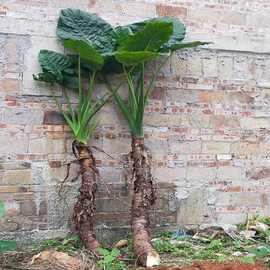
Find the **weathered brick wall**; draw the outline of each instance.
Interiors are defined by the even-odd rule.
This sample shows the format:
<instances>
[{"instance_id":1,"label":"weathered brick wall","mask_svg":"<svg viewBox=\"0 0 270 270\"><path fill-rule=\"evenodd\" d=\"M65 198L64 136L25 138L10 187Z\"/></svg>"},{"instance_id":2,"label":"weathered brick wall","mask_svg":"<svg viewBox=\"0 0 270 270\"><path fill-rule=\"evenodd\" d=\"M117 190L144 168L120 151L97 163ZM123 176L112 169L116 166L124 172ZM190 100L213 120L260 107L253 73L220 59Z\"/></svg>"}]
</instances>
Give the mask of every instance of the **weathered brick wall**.
<instances>
[{"instance_id":1,"label":"weathered brick wall","mask_svg":"<svg viewBox=\"0 0 270 270\"><path fill-rule=\"evenodd\" d=\"M243 221L248 213L270 214L270 104L270 2L266 0L160 0L131 1L95 0L0 0L0 98L1 102L0 125L0 153L1 157L0 204L4 206L4 214L0 218L0 238L21 240L26 241L63 235L70 229L70 215L79 182L68 183L59 194L59 183L64 177L67 169L60 164L72 159L70 145L73 138L58 114L48 86L32 81L32 73L38 72L37 54L41 48L63 50L55 37L56 22L61 8L72 7L96 12L114 25L128 23L159 15L175 16L181 18L187 25L189 39L211 41L215 43L207 47L175 54L163 70L148 107L145 119L146 142L153 152L154 164L154 174L160 188L157 206L153 213L153 219L159 227L187 224L216 223L233 223ZM97 221L98 231L110 238L112 228L121 233L129 226L129 180L120 162L129 150L130 140L126 125L113 105L108 103L100 116L100 125L92 142L116 158L112 159L97 151L96 155L102 178L99 192ZM108 184L113 193L109 195L104 183ZM72 176L76 176L76 168L72 168ZM57 93L61 97L61 88Z\"/></svg>"}]
</instances>

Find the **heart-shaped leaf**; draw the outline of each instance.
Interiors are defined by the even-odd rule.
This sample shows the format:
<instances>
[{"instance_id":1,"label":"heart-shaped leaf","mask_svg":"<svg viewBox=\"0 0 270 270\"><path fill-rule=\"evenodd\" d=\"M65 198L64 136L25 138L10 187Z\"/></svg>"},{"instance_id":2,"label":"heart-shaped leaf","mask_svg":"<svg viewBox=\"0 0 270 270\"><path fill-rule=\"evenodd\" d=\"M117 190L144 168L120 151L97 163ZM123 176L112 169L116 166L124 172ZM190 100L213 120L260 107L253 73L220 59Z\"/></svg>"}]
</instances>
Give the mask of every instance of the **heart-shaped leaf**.
<instances>
[{"instance_id":1,"label":"heart-shaped leaf","mask_svg":"<svg viewBox=\"0 0 270 270\"><path fill-rule=\"evenodd\" d=\"M77 40L81 40L85 41L93 46L98 51L103 54L109 53L114 51L115 45L115 32L111 25L95 14L91 14L87 12L82 11L78 9L63 9L61 12L60 17L58 21L57 32L58 37L64 40L68 39Z\"/></svg>"},{"instance_id":2,"label":"heart-shaped leaf","mask_svg":"<svg viewBox=\"0 0 270 270\"><path fill-rule=\"evenodd\" d=\"M134 65L148 61L152 60L162 55L162 54L154 52L146 51L137 51L133 52L127 51L120 51L115 54L116 59L121 63L127 65Z\"/></svg>"},{"instance_id":3,"label":"heart-shaped leaf","mask_svg":"<svg viewBox=\"0 0 270 270\"><path fill-rule=\"evenodd\" d=\"M124 38L120 41L120 45L118 50L115 55L117 61L126 65L134 65L148 61L149 61L163 55L158 52L162 46L168 41L171 35L173 30L172 23L157 21L149 21L141 30L134 34L130 35L126 38Z\"/></svg>"},{"instance_id":4,"label":"heart-shaped leaf","mask_svg":"<svg viewBox=\"0 0 270 270\"><path fill-rule=\"evenodd\" d=\"M186 28L182 22L178 19L177 18L163 17L159 17L157 18L151 19L140 22L139 22L124 26L120 26L116 27L115 31L117 36L117 43L121 44L121 41L125 39L131 33L135 34L148 24L148 23L153 22L159 22L172 23L173 27L173 31L168 41L164 44L163 45L161 49L163 51L167 51L171 50L172 46L174 46L177 44L181 43L181 42L185 37L186 32Z\"/></svg>"},{"instance_id":5,"label":"heart-shaped leaf","mask_svg":"<svg viewBox=\"0 0 270 270\"><path fill-rule=\"evenodd\" d=\"M77 59L72 56L68 56L60 53L48 50L41 50L39 54L39 62L42 68L42 72L37 74L33 74L33 78L38 81L46 82L52 84L57 83L72 89L78 89L77 64Z\"/></svg>"},{"instance_id":6,"label":"heart-shaped leaf","mask_svg":"<svg viewBox=\"0 0 270 270\"><path fill-rule=\"evenodd\" d=\"M166 51L173 50L173 47L177 45L178 44L180 44L185 37L186 33L186 29L185 25L179 20L180 19L167 17L163 17L159 19L167 22L171 22L173 25L173 32L170 38L162 47L161 51Z\"/></svg>"},{"instance_id":7,"label":"heart-shaped leaf","mask_svg":"<svg viewBox=\"0 0 270 270\"><path fill-rule=\"evenodd\" d=\"M163 44L167 42L172 34L173 30L173 26L171 22L154 21L150 21L139 31L133 35L130 35L126 38L122 40L119 47L118 51L146 51L157 52Z\"/></svg>"},{"instance_id":8,"label":"heart-shaped leaf","mask_svg":"<svg viewBox=\"0 0 270 270\"><path fill-rule=\"evenodd\" d=\"M38 59L43 71L46 73L50 74L50 75L55 77L55 81L59 83L63 81L63 71L72 68L73 64L70 58L67 56L63 54L56 52L48 50L41 50L39 53ZM49 75L45 77L49 78L48 77Z\"/></svg>"},{"instance_id":9,"label":"heart-shaped leaf","mask_svg":"<svg viewBox=\"0 0 270 270\"><path fill-rule=\"evenodd\" d=\"M63 42L65 47L71 49L80 55L81 59L85 60L86 62L90 64L92 68L96 70L100 70L102 67L104 63L104 60L101 54L102 53L100 53L88 43L84 41L80 40L78 40L68 39Z\"/></svg>"}]
</instances>

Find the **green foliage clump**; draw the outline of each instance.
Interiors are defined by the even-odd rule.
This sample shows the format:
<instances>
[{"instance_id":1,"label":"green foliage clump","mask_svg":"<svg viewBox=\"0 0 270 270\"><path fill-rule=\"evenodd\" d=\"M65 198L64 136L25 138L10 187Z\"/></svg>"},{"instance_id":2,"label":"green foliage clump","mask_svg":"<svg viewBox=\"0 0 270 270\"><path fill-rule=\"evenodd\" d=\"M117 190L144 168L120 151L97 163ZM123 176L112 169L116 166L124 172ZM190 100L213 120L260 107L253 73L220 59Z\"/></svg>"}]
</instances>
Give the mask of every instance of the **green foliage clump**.
<instances>
[{"instance_id":1,"label":"green foliage clump","mask_svg":"<svg viewBox=\"0 0 270 270\"><path fill-rule=\"evenodd\" d=\"M114 47L113 43L113 28L101 18L95 15L76 9L65 9L61 11L56 33L62 42L63 46L73 53L64 54L48 50L41 50L38 57L42 72L33 76L34 80L45 82L52 84L57 84L76 91L76 100L72 101L70 92L64 89L64 100L67 105L64 109L54 94L55 101L66 122L73 133L75 140L83 144L87 144L97 126L96 115L108 100L109 96L106 94L97 98L93 95L98 72L102 69L108 56Z\"/></svg>"},{"instance_id":2,"label":"green foliage clump","mask_svg":"<svg viewBox=\"0 0 270 270\"><path fill-rule=\"evenodd\" d=\"M233 239L224 233L209 235L206 233L197 233L194 238L185 236L172 239L173 234L169 232L163 232L154 242L154 247L159 253L169 255L176 259L183 264L190 264L195 261L203 261L208 260L221 262L233 260L238 260L245 263L254 263L258 260L263 262L270 267L270 247L268 234L268 230L265 231L257 232L256 236L252 239L246 239L239 237ZM268 225L269 218L258 218L255 220ZM238 228L246 228L245 224Z\"/></svg>"},{"instance_id":3,"label":"green foliage clump","mask_svg":"<svg viewBox=\"0 0 270 270\"><path fill-rule=\"evenodd\" d=\"M115 248L111 250L106 249L102 248L99 248L99 252L102 257L96 264L104 270L127 270L127 267L123 261L119 260L120 252L119 250Z\"/></svg>"},{"instance_id":4,"label":"green foliage clump","mask_svg":"<svg viewBox=\"0 0 270 270\"><path fill-rule=\"evenodd\" d=\"M54 249L60 252L64 252L67 253L72 256L76 255L79 250L83 247L82 243L80 239L77 235L70 235L72 236L67 236L67 237L63 239L59 238L53 239L49 239L42 241L40 245L37 247L36 248L42 251L44 250L53 249Z\"/></svg>"},{"instance_id":5,"label":"green foliage clump","mask_svg":"<svg viewBox=\"0 0 270 270\"><path fill-rule=\"evenodd\" d=\"M122 113L128 124L131 134L138 138L143 138L144 134L143 129L143 123L144 113L150 93L154 89L155 83L160 71L173 51L180 49L194 47L205 44L207 44L199 41L188 43L181 42L185 36L186 30L184 25L176 18L160 17L125 26L121 26L115 29L117 34L116 38L117 48L114 54L115 59L122 68L127 83L128 93L128 97L127 101L115 90L113 95L117 105ZM146 71L152 61L160 58L163 60L149 73ZM114 88L106 78L106 73L103 77L109 89L112 93Z\"/></svg>"},{"instance_id":6,"label":"green foliage clump","mask_svg":"<svg viewBox=\"0 0 270 270\"><path fill-rule=\"evenodd\" d=\"M177 251L179 249L169 241L165 239L159 239L154 242L154 247L157 252L162 253L172 253Z\"/></svg>"},{"instance_id":7,"label":"green foliage clump","mask_svg":"<svg viewBox=\"0 0 270 270\"><path fill-rule=\"evenodd\" d=\"M74 110L69 95L65 93L65 100L68 106L66 111L58 105L61 112L73 132L75 139L82 143L86 143L97 125L93 119L95 115L108 100L104 96L99 102L93 103L92 96L94 84L97 78L104 80L126 120L133 136L143 137L143 116L149 95L154 86L158 73L172 52L179 49L195 47L208 43L198 41L187 43L183 42L186 32L185 25L176 18L160 17L124 26L119 26L115 28L95 14L91 14L77 9L62 9L57 27L57 35L62 42L63 46L73 53L65 54L47 50L41 50L39 54L39 62L43 72L33 76L35 80L53 84L56 83L78 91L78 104ZM129 97L127 103L117 91L121 85L113 87L107 77L108 73L123 73L128 89ZM146 83L145 71L151 61L161 57L166 59L151 74L149 83ZM82 81L83 77L89 81L88 90L84 89Z\"/></svg>"}]
</instances>

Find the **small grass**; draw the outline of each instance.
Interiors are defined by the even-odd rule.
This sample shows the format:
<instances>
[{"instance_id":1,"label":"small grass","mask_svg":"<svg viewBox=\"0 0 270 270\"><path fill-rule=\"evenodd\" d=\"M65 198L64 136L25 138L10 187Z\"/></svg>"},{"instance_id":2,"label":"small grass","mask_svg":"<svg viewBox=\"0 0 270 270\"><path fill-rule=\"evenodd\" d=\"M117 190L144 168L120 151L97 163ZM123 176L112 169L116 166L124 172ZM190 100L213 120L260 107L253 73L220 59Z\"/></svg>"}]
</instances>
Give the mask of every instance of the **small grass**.
<instances>
[{"instance_id":1,"label":"small grass","mask_svg":"<svg viewBox=\"0 0 270 270\"><path fill-rule=\"evenodd\" d=\"M235 260L246 263L254 263L258 260L265 263L265 265L270 266L270 230L266 228L265 230L257 231L256 235L250 239L246 239L240 235L240 231L247 230L260 222L270 226L270 218L255 217L251 219L245 224L239 225L236 234L237 237L233 239L222 231L206 231L198 232L194 235L189 235L180 230L176 232L164 232L158 235L153 241L154 248L161 254L162 262L166 264L174 263L178 265L187 265L191 264L195 261L206 261L225 262ZM95 263L103 270L123 270L132 269L136 263L136 259L133 254L132 247L132 240L128 238L128 245L120 249L113 248L113 247L100 249L101 258ZM58 251L67 253L72 256L79 254L83 248L81 241L78 236L70 235L63 239L53 239L45 240L35 247L36 252L50 249L54 249ZM12 250L15 245L7 246L3 248ZM1 240L0 245L1 248Z\"/></svg>"},{"instance_id":2,"label":"small grass","mask_svg":"<svg viewBox=\"0 0 270 270\"><path fill-rule=\"evenodd\" d=\"M82 248L83 247L82 243L80 239L77 235L70 235L64 238L49 239L42 241L39 245L35 245L34 248L35 249L41 251L50 249L54 249L60 252L64 252L72 256L76 255Z\"/></svg>"},{"instance_id":3,"label":"small grass","mask_svg":"<svg viewBox=\"0 0 270 270\"><path fill-rule=\"evenodd\" d=\"M128 269L126 265L123 261L119 260L119 255L120 257L121 253L119 249L113 248L112 250L101 248L99 248L99 252L101 256L102 255L101 259L97 261L97 265L102 269L105 270L126 270Z\"/></svg>"},{"instance_id":4,"label":"small grass","mask_svg":"<svg viewBox=\"0 0 270 270\"><path fill-rule=\"evenodd\" d=\"M170 255L168 260L175 258L179 258L183 264L190 264L194 261L201 261L210 260L220 262L235 260L247 263L255 263L256 260L264 261L266 265L270 266L270 247L268 237L268 233L261 233L257 236L256 240L252 239L248 240L234 240L225 234L217 236L219 238L205 235L194 237L189 236L179 237L172 240L172 239L167 232L166 234L155 240L154 245L155 249L161 254L165 254L165 258Z\"/></svg>"}]
</instances>

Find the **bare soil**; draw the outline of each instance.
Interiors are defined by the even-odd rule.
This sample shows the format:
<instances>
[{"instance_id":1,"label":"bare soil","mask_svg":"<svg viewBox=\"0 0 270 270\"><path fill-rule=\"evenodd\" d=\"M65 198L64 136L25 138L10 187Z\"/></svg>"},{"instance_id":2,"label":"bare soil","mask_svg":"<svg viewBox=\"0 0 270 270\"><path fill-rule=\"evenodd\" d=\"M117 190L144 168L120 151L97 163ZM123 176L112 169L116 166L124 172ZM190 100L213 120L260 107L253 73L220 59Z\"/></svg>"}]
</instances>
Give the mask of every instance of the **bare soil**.
<instances>
[{"instance_id":1,"label":"bare soil","mask_svg":"<svg viewBox=\"0 0 270 270\"><path fill-rule=\"evenodd\" d=\"M222 263L200 262L202 263L194 263L193 265L184 267L167 267L169 266L163 267L158 267L152 269L154 270L265 270L269 269L260 264L254 264L256 265L250 264L244 264L236 262L224 263L223 263Z\"/></svg>"},{"instance_id":2,"label":"bare soil","mask_svg":"<svg viewBox=\"0 0 270 270\"><path fill-rule=\"evenodd\" d=\"M21 270L77 270L78 268L74 268L61 265L52 260L48 263L45 261L38 261L33 265L29 265L35 253L33 252L12 252L4 254L0 254L0 270L10 270L8 269L16 270L20 269ZM263 265L258 263L256 264L245 264L237 262L220 263L208 262L199 262L193 264L189 266L163 266L148 268L146 269L153 270L265 270L270 269ZM131 270L136 270L140 269L142 270L147 268L136 268L132 267ZM89 269L99 269L91 266ZM87 267L83 269L88 269Z\"/></svg>"},{"instance_id":3,"label":"bare soil","mask_svg":"<svg viewBox=\"0 0 270 270\"><path fill-rule=\"evenodd\" d=\"M10 270L8 269L17 270L89 270L91 269L96 270L96 268L92 268L93 264L87 262L87 266L80 258L69 256L68 254L51 250L52 251L46 251L39 253L15 252L11 252L3 254L0 254L0 270Z\"/></svg>"}]
</instances>

